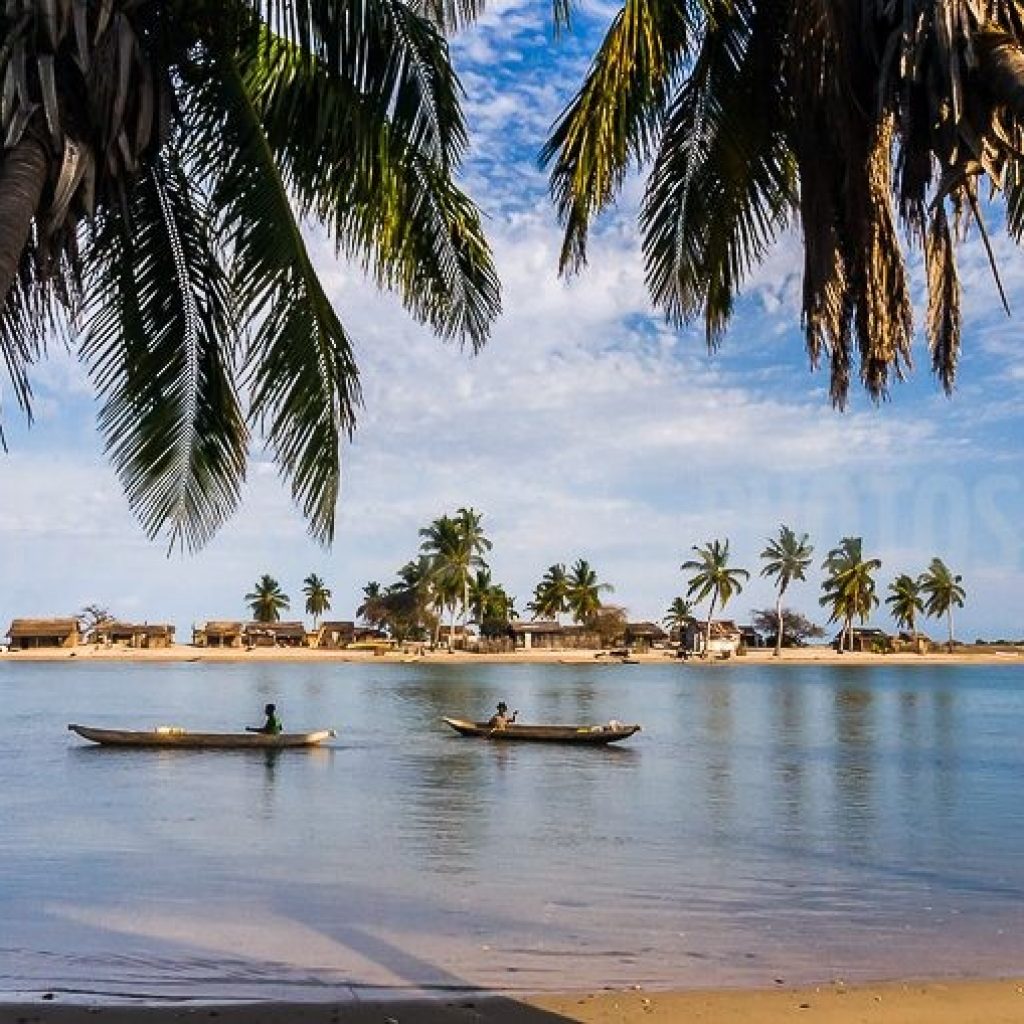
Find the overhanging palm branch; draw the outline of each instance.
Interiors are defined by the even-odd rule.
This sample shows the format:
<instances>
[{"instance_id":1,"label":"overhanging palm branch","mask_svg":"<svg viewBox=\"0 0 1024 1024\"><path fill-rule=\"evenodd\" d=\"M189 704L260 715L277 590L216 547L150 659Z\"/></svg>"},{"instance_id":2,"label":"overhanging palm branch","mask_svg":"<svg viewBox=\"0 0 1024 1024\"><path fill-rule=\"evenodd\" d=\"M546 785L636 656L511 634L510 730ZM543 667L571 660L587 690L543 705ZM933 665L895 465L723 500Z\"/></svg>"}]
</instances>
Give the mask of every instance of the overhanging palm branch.
<instances>
[{"instance_id":1,"label":"overhanging palm branch","mask_svg":"<svg viewBox=\"0 0 1024 1024\"><path fill-rule=\"evenodd\" d=\"M472 16L472 3L420 11L397 0L373 0L353 6L338 0L192 0L188 4L153 0L10 0L0 13L0 130L0 349L17 400L30 411L29 365L43 354L46 327L58 308L73 327L86 294L83 352L103 401L102 426L117 469L146 530L196 548L236 505L245 465L246 423L260 429L316 538L330 541L340 483L341 443L354 424L360 394L352 342L318 280L298 225L307 216L322 224L340 252L359 260L376 284L397 290L412 315L442 335L480 347L499 306L497 282L475 208L451 181L467 143L456 81L437 22Z\"/></svg>"},{"instance_id":2,"label":"overhanging palm branch","mask_svg":"<svg viewBox=\"0 0 1024 1024\"><path fill-rule=\"evenodd\" d=\"M926 326L934 370L946 392L953 387L960 345L960 287L956 269L955 228L973 220L985 237L977 195L984 177L1006 201L1008 228L1019 241L1024 229L1024 16L1019 0L911 0L897 4L875 0L826 5L819 0L710 0L673 4L627 0L609 30L581 89L554 128L540 159L551 166L551 188L566 232L561 268L572 271L585 260L587 232L596 214L616 197L630 162L653 162L641 215L648 282L655 300L673 324L703 313L709 344L717 343L728 324L736 296L751 266L763 259L781 228L799 227L805 247L803 321L811 361L830 360L832 401L843 406L855 370L871 396L881 398L910 365L912 322L903 240L923 246L929 297Z\"/></svg>"}]
</instances>

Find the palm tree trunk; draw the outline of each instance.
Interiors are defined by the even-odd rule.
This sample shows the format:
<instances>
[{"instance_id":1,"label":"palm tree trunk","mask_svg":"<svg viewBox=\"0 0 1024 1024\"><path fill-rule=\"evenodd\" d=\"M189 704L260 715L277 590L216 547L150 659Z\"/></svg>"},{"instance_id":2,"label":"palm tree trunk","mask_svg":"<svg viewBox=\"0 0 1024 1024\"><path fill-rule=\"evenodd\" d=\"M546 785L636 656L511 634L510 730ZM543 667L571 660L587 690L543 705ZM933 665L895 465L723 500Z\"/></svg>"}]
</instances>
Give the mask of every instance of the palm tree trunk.
<instances>
[{"instance_id":1,"label":"palm tree trunk","mask_svg":"<svg viewBox=\"0 0 1024 1024\"><path fill-rule=\"evenodd\" d=\"M456 617L456 605L454 599L451 608L448 644L448 650L450 654L454 648L454 632Z\"/></svg>"},{"instance_id":2,"label":"palm tree trunk","mask_svg":"<svg viewBox=\"0 0 1024 1024\"><path fill-rule=\"evenodd\" d=\"M705 660L710 658L710 649L711 627L716 600L716 596L713 596L708 615L706 626L704 651L702 652L702 656Z\"/></svg>"},{"instance_id":3,"label":"palm tree trunk","mask_svg":"<svg viewBox=\"0 0 1024 1024\"><path fill-rule=\"evenodd\" d=\"M774 654L774 657L780 657L782 648L783 632L782 591L780 591L777 598L776 613L777 611L777 636Z\"/></svg>"},{"instance_id":4,"label":"palm tree trunk","mask_svg":"<svg viewBox=\"0 0 1024 1024\"><path fill-rule=\"evenodd\" d=\"M16 273L29 233L32 221L38 209L47 171L46 153L42 145L30 134L26 133L17 145L0 158L0 310L4 306Z\"/></svg>"},{"instance_id":5,"label":"palm tree trunk","mask_svg":"<svg viewBox=\"0 0 1024 1024\"><path fill-rule=\"evenodd\" d=\"M947 610L948 626L948 653L952 654L954 645L953 620L952 603Z\"/></svg>"}]
</instances>

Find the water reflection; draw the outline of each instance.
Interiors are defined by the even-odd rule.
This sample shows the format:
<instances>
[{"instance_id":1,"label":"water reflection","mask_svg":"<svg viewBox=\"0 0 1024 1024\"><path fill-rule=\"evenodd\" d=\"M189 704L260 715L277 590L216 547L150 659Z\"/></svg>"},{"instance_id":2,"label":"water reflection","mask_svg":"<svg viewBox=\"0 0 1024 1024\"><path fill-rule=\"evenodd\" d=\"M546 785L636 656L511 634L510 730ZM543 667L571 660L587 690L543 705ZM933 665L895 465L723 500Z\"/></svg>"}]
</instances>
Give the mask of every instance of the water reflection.
<instances>
[{"instance_id":1,"label":"water reflection","mask_svg":"<svg viewBox=\"0 0 1024 1024\"><path fill-rule=\"evenodd\" d=\"M873 709L873 692L858 679L856 684L844 681L836 688L834 702L836 748L834 762L835 812L841 838L849 851L862 854L871 847L874 816L873 791L876 736Z\"/></svg>"}]
</instances>

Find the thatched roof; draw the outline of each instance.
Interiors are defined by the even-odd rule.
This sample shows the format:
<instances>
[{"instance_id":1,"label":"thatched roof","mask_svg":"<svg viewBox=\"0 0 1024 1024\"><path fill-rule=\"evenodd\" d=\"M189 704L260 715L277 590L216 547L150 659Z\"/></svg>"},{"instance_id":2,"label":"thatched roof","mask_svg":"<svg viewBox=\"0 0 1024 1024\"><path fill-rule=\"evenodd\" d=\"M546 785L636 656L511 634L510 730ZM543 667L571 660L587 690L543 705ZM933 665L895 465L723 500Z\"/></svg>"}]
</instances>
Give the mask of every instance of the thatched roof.
<instances>
[{"instance_id":1,"label":"thatched roof","mask_svg":"<svg viewBox=\"0 0 1024 1024\"><path fill-rule=\"evenodd\" d=\"M355 626L354 621L344 620L331 620L329 621L323 621L320 625L320 630L328 632L354 632Z\"/></svg>"},{"instance_id":2,"label":"thatched roof","mask_svg":"<svg viewBox=\"0 0 1024 1024\"><path fill-rule=\"evenodd\" d=\"M203 628L203 631L207 637L217 635L232 635L241 634L244 625L239 621L208 621Z\"/></svg>"},{"instance_id":3,"label":"thatched roof","mask_svg":"<svg viewBox=\"0 0 1024 1024\"><path fill-rule=\"evenodd\" d=\"M268 623L252 622L246 624L245 629L246 634L256 634L273 635L277 637L304 637L306 633L305 624L300 621L291 621L287 622L272 622Z\"/></svg>"},{"instance_id":4,"label":"thatched roof","mask_svg":"<svg viewBox=\"0 0 1024 1024\"><path fill-rule=\"evenodd\" d=\"M78 631L78 621L73 618L57 618L53 619L14 619L6 634L12 639L18 638L67 636Z\"/></svg>"},{"instance_id":5,"label":"thatched roof","mask_svg":"<svg viewBox=\"0 0 1024 1024\"><path fill-rule=\"evenodd\" d=\"M626 626L626 630L632 637L650 637L656 639L664 639L667 635L666 631L656 623L648 621L629 623Z\"/></svg>"},{"instance_id":6,"label":"thatched roof","mask_svg":"<svg viewBox=\"0 0 1024 1024\"><path fill-rule=\"evenodd\" d=\"M509 625L513 633L518 634L558 633L563 631L562 625L556 621L552 620L547 620L525 621L518 620L513 622Z\"/></svg>"},{"instance_id":7,"label":"thatched roof","mask_svg":"<svg viewBox=\"0 0 1024 1024\"><path fill-rule=\"evenodd\" d=\"M176 631L176 626L169 624L136 624L120 622L102 624L97 630L113 635L140 635L161 637L166 636L172 636Z\"/></svg>"}]
</instances>

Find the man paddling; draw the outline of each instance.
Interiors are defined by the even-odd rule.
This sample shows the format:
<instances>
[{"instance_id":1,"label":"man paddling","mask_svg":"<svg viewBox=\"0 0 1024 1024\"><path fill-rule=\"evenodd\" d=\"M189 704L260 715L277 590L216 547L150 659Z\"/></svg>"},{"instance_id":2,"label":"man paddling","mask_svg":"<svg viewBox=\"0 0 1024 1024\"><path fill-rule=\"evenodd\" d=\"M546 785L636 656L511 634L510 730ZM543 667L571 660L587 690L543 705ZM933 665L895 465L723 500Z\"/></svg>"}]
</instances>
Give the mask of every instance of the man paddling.
<instances>
[{"instance_id":1,"label":"man paddling","mask_svg":"<svg viewBox=\"0 0 1024 1024\"><path fill-rule=\"evenodd\" d=\"M496 713L488 720L488 725L491 730L504 730L509 724L514 722L519 711L515 711L509 718L507 705L504 701L500 701L497 706Z\"/></svg>"},{"instance_id":2,"label":"man paddling","mask_svg":"<svg viewBox=\"0 0 1024 1024\"><path fill-rule=\"evenodd\" d=\"M246 731L274 735L280 734L283 730L282 724L276 713L276 705L268 702L265 706L266 721L262 727L246 727Z\"/></svg>"}]
</instances>

